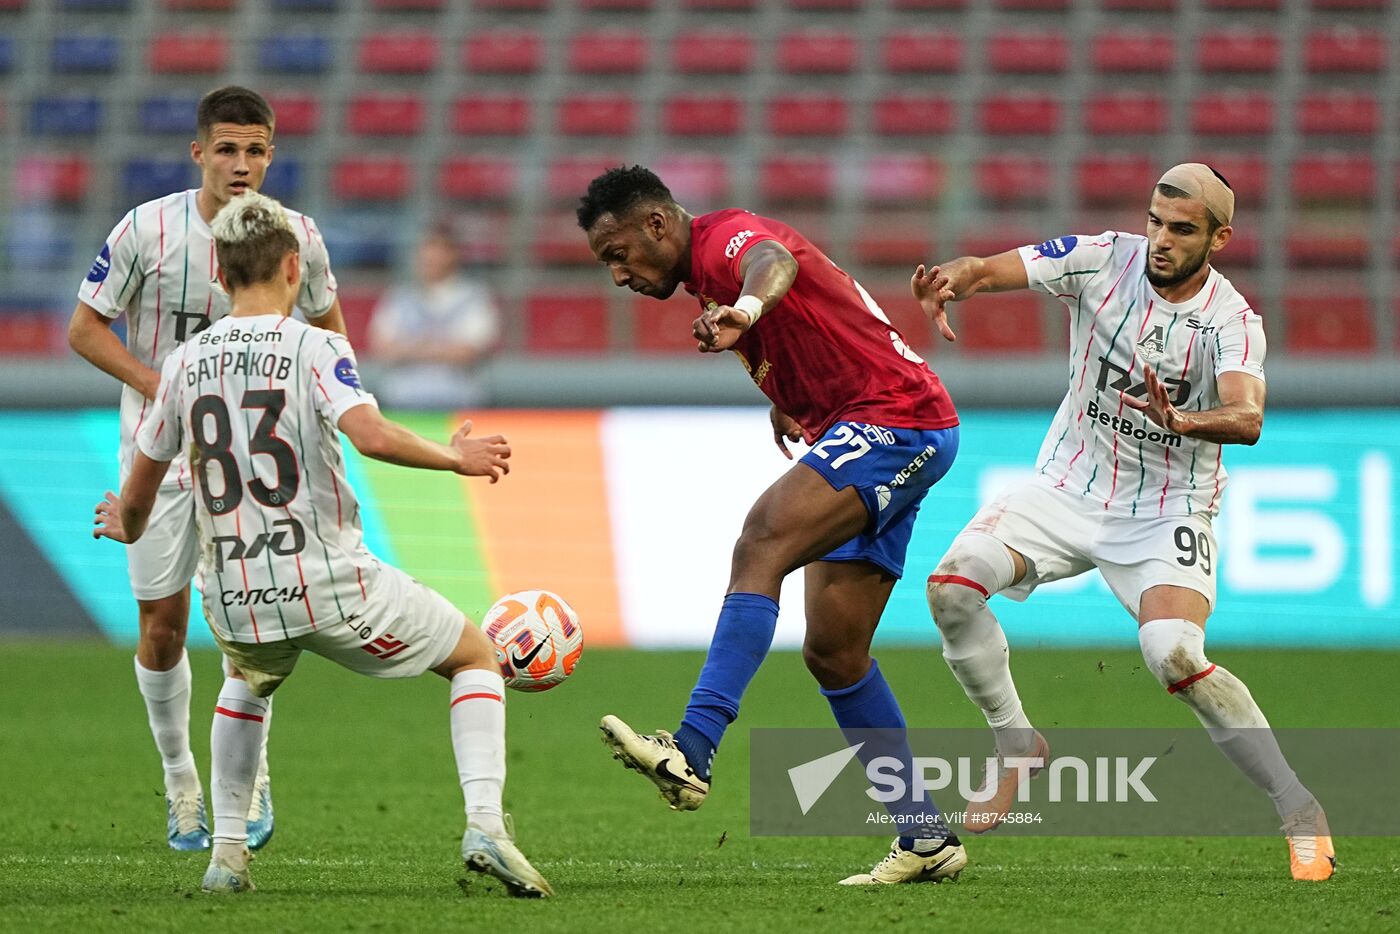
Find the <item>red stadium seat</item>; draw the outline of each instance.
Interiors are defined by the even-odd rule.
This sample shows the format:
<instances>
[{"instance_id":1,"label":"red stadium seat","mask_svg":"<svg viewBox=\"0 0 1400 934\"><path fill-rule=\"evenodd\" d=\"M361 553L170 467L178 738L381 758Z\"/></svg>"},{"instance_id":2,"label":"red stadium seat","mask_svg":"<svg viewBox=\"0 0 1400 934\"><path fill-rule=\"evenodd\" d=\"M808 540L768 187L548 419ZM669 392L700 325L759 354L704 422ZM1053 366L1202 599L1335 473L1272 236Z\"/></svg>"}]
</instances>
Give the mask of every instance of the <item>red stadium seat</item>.
<instances>
[{"instance_id":1,"label":"red stadium seat","mask_svg":"<svg viewBox=\"0 0 1400 934\"><path fill-rule=\"evenodd\" d=\"M944 96L920 94L892 94L875 100L873 111L873 128L876 133L888 136L928 136L945 134L957 129L957 111L953 102Z\"/></svg>"},{"instance_id":2,"label":"red stadium seat","mask_svg":"<svg viewBox=\"0 0 1400 934\"><path fill-rule=\"evenodd\" d=\"M1069 41L1062 32L1022 32L1003 33L989 37L987 51L987 63L993 72L1005 74L1056 74L1064 72L1068 67L1070 51Z\"/></svg>"},{"instance_id":3,"label":"red stadium seat","mask_svg":"<svg viewBox=\"0 0 1400 934\"><path fill-rule=\"evenodd\" d=\"M1146 156L1093 156L1082 159L1076 167L1076 178L1080 204L1088 206L1134 206L1146 204L1163 168L1154 158Z\"/></svg>"},{"instance_id":4,"label":"red stadium seat","mask_svg":"<svg viewBox=\"0 0 1400 934\"><path fill-rule=\"evenodd\" d=\"M1174 68L1176 55L1175 44L1171 36L1160 32L1136 31L1110 31L1099 34L1093 39L1092 56L1094 67L1098 72L1107 74L1124 73L1168 73Z\"/></svg>"},{"instance_id":5,"label":"red stadium seat","mask_svg":"<svg viewBox=\"0 0 1400 934\"><path fill-rule=\"evenodd\" d=\"M647 11L653 7L653 0L579 0L579 9L603 11Z\"/></svg>"},{"instance_id":6,"label":"red stadium seat","mask_svg":"<svg viewBox=\"0 0 1400 934\"><path fill-rule=\"evenodd\" d=\"M533 74L539 70L543 62L545 51L544 41L539 34L527 31L502 30L498 31L474 33L464 42L462 48L462 65L467 72L478 74Z\"/></svg>"},{"instance_id":7,"label":"red stadium seat","mask_svg":"<svg viewBox=\"0 0 1400 934\"><path fill-rule=\"evenodd\" d=\"M907 345L926 356L944 342L933 330L933 325L911 293L906 278L903 283L886 287L870 288L870 295L885 316L904 339ZM927 262L929 257L922 257L918 262Z\"/></svg>"},{"instance_id":8,"label":"red stadium seat","mask_svg":"<svg viewBox=\"0 0 1400 934\"><path fill-rule=\"evenodd\" d=\"M1379 131L1381 116L1381 107L1374 94L1337 91L1308 93L1299 100L1297 115L1297 127L1303 134L1324 136L1341 135L1372 135Z\"/></svg>"},{"instance_id":9,"label":"red stadium seat","mask_svg":"<svg viewBox=\"0 0 1400 934\"><path fill-rule=\"evenodd\" d=\"M1263 246L1261 238L1251 233L1241 233L1237 227L1224 251L1212 260L1212 264L1226 269L1228 274L1233 274L1233 270L1243 267L1254 267L1261 261L1263 252ZM1240 283L1236 282L1236 288L1240 289Z\"/></svg>"},{"instance_id":10,"label":"red stadium seat","mask_svg":"<svg viewBox=\"0 0 1400 934\"><path fill-rule=\"evenodd\" d=\"M407 197L412 187L412 169L409 161L399 157L365 157L343 159L332 166L331 190L337 197L361 201L395 201Z\"/></svg>"},{"instance_id":11,"label":"red stadium seat","mask_svg":"<svg viewBox=\"0 0 1400 934\"><path fill-rule=\"evenodd\" d=\"M562 293L558 292L545 292L528 295L524 301L525 345L529 352L539 354L593 354L607 351L610 341L610 327L607 298L597 292Z\"/></svg>"},{"instance_id":12,"label":"red stadium seat","mask_svg":"<svg viewBox=\"0 0 1400 934\"><path fill-rule=\"evenodd\" d=\"M1271 32L1239 30L1219 30L1203 34L1198 43L1197 65L1204 71L1210 73L1257 73L1272 72L1277 69L1281 54L1281 44L1277 35Z\"/></svg>"},{"instance_id":13,"label":"red stadium seat","mask_svg":"<svg viewBox=\"0 0 1400 934\"><path fill-rule=\"evenodd\" d=\"M1288 351L1305 355L1349 355L1374 353L1376 346L1375 326L1369 300L1361 293L1339 294L1332 290L1309 295L1292 295L1284 297L1283 306L1286 322L1284 343Z\"/></svg>"},{"instance_id":14,"label":"red stadium seat","mask_svg":"<svg viewBox=\"0 0 1400 934\"><path fill-rule=\"evenodd\" d=\"M758 189L766 200L775 203L807 203L828 201L833 195L835 183L835 168L829 159L818 156L787 155L766 157L760 164Z\"/></svg>"},{"instance_id":15,"label":"red stadium seat","mask_svg":"<svg viewBox=\"0 0 1400 934\"><path fill-rule=\"evenodd\" d=\"M925 204L936 199L941 193L944 177L942 165L933 157L922 154L881 153L869 156L863 168L862 179L862 195L867 204L910 205Z\"/></svg>"},{"instance_id":16,"label":"red stadium seat","mask_svg":"<svg viewBox=\"0 0 1400 934\"><path fill-rule=\"evenodd\" d=\"M1023 93L993 95L983 99L980 110L980 128L990 135L1050 135L1059 131L1062 107L1057 95Z\"/></svg>"},{"instance_id":17,"label":"red stadium seat","mask_svg":"<svg viewBox=\"0 0 1400 934\"><path fill-rule=\"evenodd\" d=\"M649 57L646 34L635 31L597 31L577 34L569 40L567 56L570 70L582 74L634 74L646 69Z\"/></svg>"},{"instance_id":18,"label":"red stadium seat","mask_svg":"<svg viewBox=\"0 0 1400 934\"><path fill-rule=\"evenodd\" d=\"M748 11L757 7L759 0L683 0L683 5L686 9L716 11Z\"/></svg>"},{"instance_id":19,"label":"red stadium seat","mask_svg":"<svg viewBox=\"0 0 1400 934\"><path fill-rule=\"evenodd\" d=\"M663 104L662 122L665 132L674 136L732 136L742 132L745 116L743 99L735 95L677 95Z\"/></svg>"},{"instance_id":20,"label":"red stadium seat","mask_svg":"<svg viewBox=\"0 0 1400 934\"><path fill-rule=\"evenodd\" d=\"M536 223L535 236L532 246L533 256L539 264L547 266L588 266L596 263L596 259L589 246L586 235L578 226L573 214L560 214L543 218Z\"/></svg>"},{"instance_id":21,"label":"red stadium seat","mask_svg":"<svg viewBox=\"0 0 1400 934\"><path fill-rule=\"evenodd\" d=\"M951 11L962 10L966 8L968 0L893 0L893 6L896 10L915 11Z\"/></svg>"},{"instance_id":22,"label":"red stadium seat","mask_svg":"<svg viewBox=\"0 0 1400 934\"><path fill-rule=\"evenodd\" d=\"M52 313L41 311L29 312L14 312L0 313L0 356L34 356L51 354L61 346L60 322Z\"/></svg>"},{"instance_id":23,"label":"red stadium seat","mask_svg":"<svg viewBox=\"0 0 1400 934\"><path fill-rule=\"evenodd\" d=\"M86 198L91 176L91 168L87 158L81 155L35 155L20 158L15 170L13 193L19 202L30 202L78 204Z\"/></svg>"},{"instance_id":24,"label":"red stadium seat","mask_svg":"<svg viewBox=\"0 0 1400 934\"><path fill-rule=\"evenodd\" d=\"M582 196L593 179L610 169L622 164L623 160L615 157L594 155L561 157L553 161L549 166L546 186L549 197L556 202L576 202Z\"/></svg>"},{"instance_id":25,"label":"red stadium seat","mask_svg":"<svg viewBox=\"0 0 1400 934\"><path fill-rule=\"evenodd\" d=\"M1294 231L1285 238L1285 254L1290 267L1311 268L1360 269L1369 265L1370 255L1370 243L1368 238L1362 235L1338 234L1320 231Z\"/></svg>"},{"instance_id":26,"label":"red stadium seat","mask_svg":"<svg viewBox=\"0 0 1400 934\"><path fill-rule=\"evenodd\" d=\"M1085 129L1092 135L1103 136L1164 133L1168 128L1170 110L1166 100L1162 95L1147 93L1126 91L1100 94L1091 97L1086 103L1084 110Z\"/></svg>"},{"instance_id":27,"label":"red stadium seat","mask_svg":"<svg viewBox=\"0 0 1400 934\"><path fill-rule=\"evenodd\" d=\"M517 182L517 168L514 160L506 158L480 157L456 157L446 161L439 167L438 190L441 195L453 199L476 202L503 202L511 200L515 193Z\"/></svg>"},{"instance_id":28,"label":"red stadium seat","mask_svg":"<svg viewBox=\"0 0 1400 934\"><path fill-rule=\"evenodd\" d=\"M438 38L434 33L416 31L372 34L362 39L359 45L357 59L360 70L371 74L425 74L433 71L437 66L439 58Z\"/></svg>"},{"instance_id":29,"label":"red stadium seat","mask_svg":"<svg viewBox=\"0 0 1400 934\"><path fill-rule=\"evenodd\" d=\"M520 136L529 132L532 117L530 99L521 95L470 95L459 98L452 104L451 125L453 132L463 135L487 135Z\"/></svg>"},{"instance_id":30,"label":"red stadium seat","mask_svg":"<svg viewBox=\"0 0 1400 934\"><path fill-rule=\"evenodd\" d=\"M559 104L557 116L558 131L567 136L628 136L634 131L637 117L637 102L628 94L578 94L566 97Z\"/></svg>"},{"instance_id":31,"label":"red stadium seat","mask_svg":"<svg viewBox=\"0 0 1400 934\"><path fill-rule=\"evenodd\" d=\"M159 34L151 43L149 57L151 71L160 74L205 74L221 72L227 68L229 57L229 42L221 32L186 32Z\"/></svg>"},{"instance_id":32,"label":"red stadium seat","mask_svg":"<svg viewBox=\"0 0 1400 934\"><path fill-rule=\"evenodd\" d=\"M877 266L894 266L911 269L921 262L928 262L934 255L932 235L927 226L912 223L894 224L877 217L866 222L855 238L853 253L859 263Z\"/></svg>"},{"instance_id":33,"label":"red stadium seat","mask_svg":"<svg viewBox=\"0 0 1400 934\"><path fill-rule=\"evenodd\" d=\"M859 59L859 40L854 36L843 32L821 31L804 31L787 34L778 39L777 62L780 71L791 74L848 74L854 71Z\"/></svg>"},{"instance_id":34,"label":"red stadium seat","mask_svg":"<svg viewBox=\"0 0 1400 934\"><path fill-rule=\"evenodd\" d=\"M275 129L277 136L292 135L308 135L316 132L320 125L320 99L318 95L299 93L287 93L283 94L269 93L265 97L274 112L276 121Z\"/></svg>"},{"instance_id":35,"label":"red stadium seat","mask_svg":"<svg viewBox=\"0 0 1400 934\"><path fill-rule=\"evenodd\" d=\"M1070 0L997 0L997 6L1003 9L1031 11L1062 12L1069 8Z\"/></svg>"},{"instance_id":36,"label":"red stadium seat","mask_svg":"<svg viewBox=\"0 0 1400 934\"><path fill-rule=\"evenodd\" d=\"M1191 124L1194 132L1201 135L1255 135L1272 133L1275 121L1275 107L1273 95L1267 92L1227 91L1205 94L1195 100L1191 108Z\"/></svg>"},{"instance_id":37,"label":"red stadium seat","mask_svg":"<svg viewBox=\"0 0 1400 934\"><path fill-rule=\"evenodd\" d=\"M697 354L697 342L692 335L692 323L701 312L696 298L679 289L668 300L660 301L644 296L634 296L630 303L632 317L633 347L636 352L646 354Z\"/></svg>"},{"instance_id":38,"label":"red stadium seat","mask_svg":"<svg viewBox=\"0 0 1400 934\"><path fill-rule=\"evenodd\" d=\"M979 296L975 313L962 315L952 322L962 353L968 355L995 354L999 355L1040 353L1046 349L1046 332L1045 319L1049 311L1035 294L1026 292L1014 293L990 293Z\"/></svg>"},{"instance_id":39,"label":"red stadium seat","mask_svg":"<svg viewBox=\"0 0 1400 934\"><path fill-rule=\"evenodd\" d=\"M473 0L473 5L476 9L521 12L536 12L546 10L552 5L552 0Z\"/></svg>"},{"instance_id":40,"label":"red stadium seat","mask_svg":"<svg viewBox=\"0 0 1400 934\"><path fill-rule=\"evenodd\" d=\"M768 131L778 136L837 136L846 133L849 119L849 105L843 97L827 94L789 94L775 97L769 102L766 112L766 126Z\"/></svg>"},{"instance_id":41,"label":"red stadium seat","mask_svg":"<svg viewBox=\"0 0 1400 934\"><path fill-rule=\"evenodd\" d=\"M1102 0L1102 9L1109 11L1132 12L1153 12L1166 13L1173 12L1176 8L1176 0Z\"/></svg>"},{"instance_id":42,"label":"red stadium seat","mask_svg":"<svg viewBox=\"0 0 1400 934\"><path fill-rule=\"evenodd\" d=\"M681 154L661 157L652 166L679 201L683 203L716 207L726 202L730 195L731 185L729 166L723 156Z\"/></svg>"},{"instance_id":43,"label":"red stadium seat","mask_svg":"<svg viewBox=\"0 0 1400 934\"><path fill-rule=\"evenodd\" d=\"M677 34L672 45L670 68L680 74L743 74L751 70L754 59L754 38L746 32L703 30Z\"/></svg>"},{"instance_id":44,"label":"red stadium seat","mask_svg":"<svg viewBox=\"0 0 1400 934\"><path fill-rule=\"evenodd\" d=\"M975 181L977 189L984 199L995 204L1043 204L1048 202L1053 191L1053 177L1050 163L1044 158L1032 156L1003 155L984 158L975 167Z\"/></svg>"},{"instance_id":45,"label":"red stadium seat","mask_svg":"<svg viewBox=\"0 0 1400 934\"><path fill-rule=\"evenodd\" d=\"M370 339L372 319L381 297L381 292L376 288L343 288L337 293L348 334L357 350L367 348L371 357L374 349Z\"/></svg>"},{"instance_id":46,"label":"red stadium seat","mask_svg":"<svg viewBox=\"0 0 1400 934\"><path fill-rule=\"evenodd\" d=\"M827 11L852 11L859 10L864 0L787 0L787 6L792 9L818 12Z\"/></svg>"},{"instance_id":47,"label":"red stadium seat","mask_svg":"<svg viewBox=\"0 0 1400 934\"><path fill-rule=\"evenodd\" d=\"M962 69L964 57L964 44L961 36L953 31L903 31L885 36L881 43L881 65L884 71L893 74L924 74L957 73Z\"/></svg>"},{"instance_id":48,"label":"red stadium seat","mask_svg":"<svg viewBox=\"0 0 1400 934\"><path fill-rule=\"evenodd\" d=\"M422 98L413 94L395 94L375 93L357 95L349 101L346 118L347 127L352 134L368 136L410 136L423 132L426 116L426 106Z\"/></svg>"},{"instance_id":49,"label":"red stadium seat","mask_svg":"<svg viewBox=\"0 0 1400 934\"><path fill-rule=\"evenodd\" d=\"M1353 28L1340 28L1315 33L1307 37L1304 50L1304 59L1306 70L1311 73L1380 73L1386 68L1387 40L1385 34L1375 31L1364 31Z\"/></svg>"},{"instance_id":50,"label":"red stadium seat","mask_svg":"<svg viewBox=\"0 0 1400 934\"><path fill-rule=\"evenodd\" d=\"M1273 12L1281 9L1283 0L1206 0L1206 8L1217 10L1254 11L1262 11Z\"/></svg>"},{"instance_id":51,"label":"red stadium seat","mask_svg":"<svg viewBox=\"0 0 1400 934\"><path fill-rule=\"evenodd\" d=\"M1046 238L1046 232L1016 227L990 219L987 222L963 234L958 253L982 257L991 256L1029 244L1044 242Z\"/></svg>"},{"instance_id":52,"label":"red stadium seat","mask_svg":"<svg viewBox=\"0 0 1400 934\"><path fill-rule=\"evenodd\" d=\"M1294 161L1292 173L1292 191L1296 200L1309 203L1323 203L1334 201L1367 202L1374 197L1377 183L1376 167L1369 157L1345 154L1329 154L1317 156L1303 156Z\"/></svg>"}]
</instances>

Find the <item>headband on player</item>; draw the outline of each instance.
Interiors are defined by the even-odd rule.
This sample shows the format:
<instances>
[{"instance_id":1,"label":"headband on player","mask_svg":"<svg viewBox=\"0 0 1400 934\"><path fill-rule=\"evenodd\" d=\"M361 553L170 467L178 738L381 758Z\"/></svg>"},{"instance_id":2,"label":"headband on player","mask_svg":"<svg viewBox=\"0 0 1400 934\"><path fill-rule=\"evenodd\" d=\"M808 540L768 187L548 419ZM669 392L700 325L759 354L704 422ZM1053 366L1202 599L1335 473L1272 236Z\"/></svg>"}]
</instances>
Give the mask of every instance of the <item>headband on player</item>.
<instances>
[{"instance_id":1,"label":"headband on player","mask_svg":"<svg viewBox=\"0 0 1400 934\"><path fill-rule=\"evenodd\" d=\"M1223 183L1207 165L1199 163L1183 163L1170 168L1157 183L1169 185L1187 193L1191 198L1202 202L1210 214L1223 226L1228 226L1232 221L1235 199L1233 191Z\"/></svg>"}]
</instances>

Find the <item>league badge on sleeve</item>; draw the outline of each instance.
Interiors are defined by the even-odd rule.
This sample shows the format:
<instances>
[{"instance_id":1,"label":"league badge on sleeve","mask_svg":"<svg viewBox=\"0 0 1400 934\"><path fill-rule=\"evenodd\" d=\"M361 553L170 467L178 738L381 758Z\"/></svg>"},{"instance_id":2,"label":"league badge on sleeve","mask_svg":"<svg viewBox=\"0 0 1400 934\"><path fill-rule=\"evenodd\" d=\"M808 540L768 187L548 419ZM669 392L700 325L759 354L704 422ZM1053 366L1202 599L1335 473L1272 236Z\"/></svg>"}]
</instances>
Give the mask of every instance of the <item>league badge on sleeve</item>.
<instances>
[{"instance_id":1,"label":"league badge on sleeve","mask_svg":"<svg viewBox=\"0 0 1400 934\"><path fill-rule=\"evenodd\" d=\"M335 376L342 383L357 390L362 388L360 380L353 360L348 357L342 357L337 362L334 369Z\"/></svg>"},{"instance_id":2,"label":"league badge on sleeve","mask_svg":"<svg viewBox=\"0 0 1400 934\"><path fill-rule=\"evenodd\" d=\"M94 283L101 283L106 279L110 271L111 261L110 247L106 243L96 258L86 277L87 281Z\"/></svg>"},{"instance_id":3,"label":"league badge on sleeve","mask_svg":"<svg viewBox=\"0 0 1400 934\"><path fill-rule=\"evenodd\" d=\"M1043 257L1054 259L1065 257L1075 249L1078 240L1077 236L1067 236L1059 238L1048 240L1034 248L1037 253Z\"/></svg>"}]
</instances>

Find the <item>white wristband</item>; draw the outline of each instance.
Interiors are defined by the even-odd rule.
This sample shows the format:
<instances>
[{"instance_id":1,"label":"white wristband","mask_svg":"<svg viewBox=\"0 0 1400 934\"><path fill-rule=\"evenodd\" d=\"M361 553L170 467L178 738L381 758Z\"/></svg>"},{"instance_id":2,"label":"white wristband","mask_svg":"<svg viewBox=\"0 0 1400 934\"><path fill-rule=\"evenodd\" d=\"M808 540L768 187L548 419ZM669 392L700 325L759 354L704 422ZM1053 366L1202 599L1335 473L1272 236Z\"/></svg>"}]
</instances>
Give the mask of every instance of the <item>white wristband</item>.
<instances>
[{"instance_id":1,"label":"white wristband","mask_svg":"<svg viewBox=\"0 0 1400 934\"><path fill-rule=\"evenodd\" d=\"M746 313L750 319L750 327L756 324L763 312L763 301L756 296L752 295L743 295L734 303L733 307Z\"/></svg>"}]
</instances>

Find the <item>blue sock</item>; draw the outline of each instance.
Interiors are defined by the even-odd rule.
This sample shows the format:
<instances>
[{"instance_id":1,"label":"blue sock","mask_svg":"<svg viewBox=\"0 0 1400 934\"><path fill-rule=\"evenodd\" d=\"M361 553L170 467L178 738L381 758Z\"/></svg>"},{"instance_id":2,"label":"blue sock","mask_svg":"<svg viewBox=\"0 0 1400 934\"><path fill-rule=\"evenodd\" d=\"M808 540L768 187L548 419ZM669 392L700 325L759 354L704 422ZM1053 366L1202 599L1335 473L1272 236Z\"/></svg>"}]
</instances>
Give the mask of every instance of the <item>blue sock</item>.
<instances>
[{"instance_id":1,"label":"blue sock","mask_svg":"<svg viewBox=\"0 0 1400 934\"><path fill-rule=\"evenodd\" d=\"M838 724L852 743L864 742L857 755L863 765L878 757L895 757L902 763L902 773L909 781L913 775L912 753L908 743L905 720L895 698L876 661L872 658L870 670L855 684L845 688L821 691L828 701ZM949 838L952 834L926 791L920 790L917 796L906 794L902 800L885 805L899 828L900 845L906 849L915 849L915 840Z\"/></svg>"},{"instance_id":2,"label":"blue sock","mask_svg":"<svg viewBox=\"0 0 1400 934\"><path fill-rule=\"evenodd\" d=\"M749 593L731 593L725 597L706 660L692 694L680 727L675 734L676 743L701 779L708 781L715 752L728 726L737 718L740 699L766 656L773 640L779 607L776 601L764 595Z\"/></svg>"}]
</instances>

